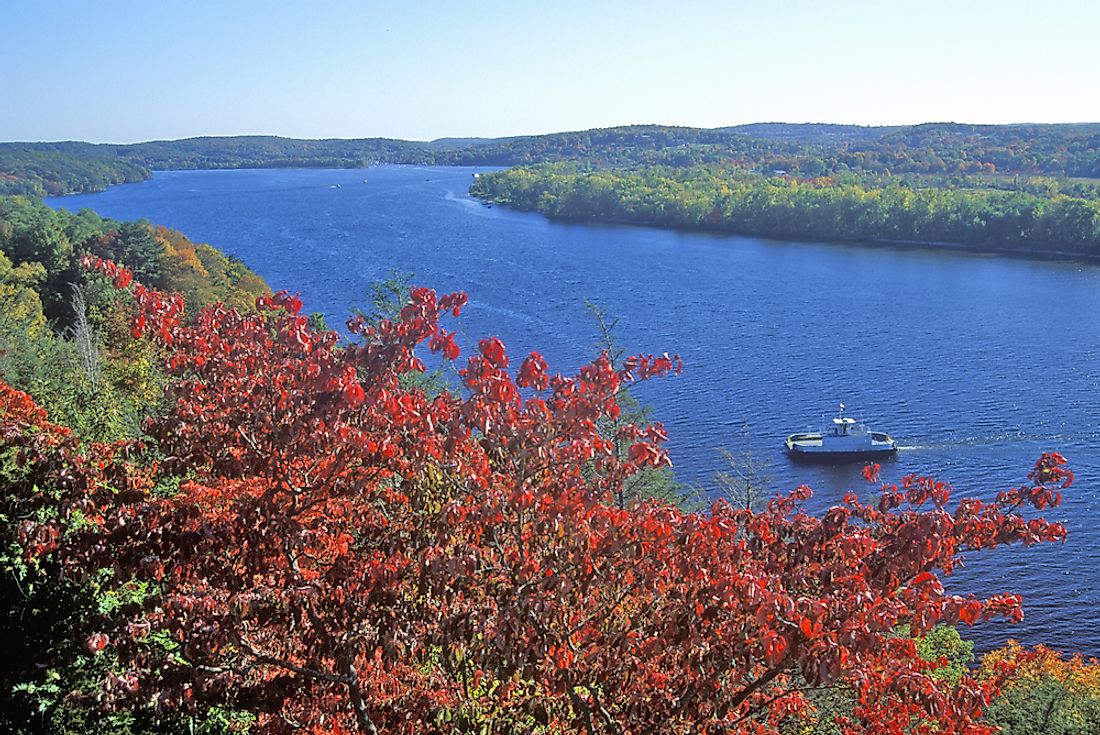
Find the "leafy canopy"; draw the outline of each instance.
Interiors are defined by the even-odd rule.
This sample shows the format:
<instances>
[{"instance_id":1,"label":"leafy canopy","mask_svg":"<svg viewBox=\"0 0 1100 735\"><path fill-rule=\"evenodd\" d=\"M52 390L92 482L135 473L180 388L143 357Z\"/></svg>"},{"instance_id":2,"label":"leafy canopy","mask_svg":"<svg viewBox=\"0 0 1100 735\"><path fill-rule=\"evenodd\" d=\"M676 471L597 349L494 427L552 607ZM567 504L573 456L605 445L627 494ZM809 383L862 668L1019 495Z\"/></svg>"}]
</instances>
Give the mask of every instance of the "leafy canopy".
<instances>
[{"instance_id":1,"label":"leafy canopy","mask_svg":"<svg viewBox=\"0 0 1100 735\"><path fill-rule=\"evenodd\" d=\"M936 676L949 660L925 661L912 638L895 635L901 624L919 636L935 626L1021 616L1020 599L1010 593L982 600L948 594L941 582L967 551L1064 539L1065 528L1025 513L1057 505L1072 478L1058 454L1040 457L1026 484L988 502L953 499L949 485L917 476L883 489L878 504L863 504L853 494L818 518L803 512L804 486L756 511L718 502L706 513L689 513L662 502L616 504L622 485L645 468L668 464L662 427L619 423L613 438L600 431L620 413L615 397L623 383L675 372L680 361L667 355L628 357L618 369L605 354L572 376L555 375L536 352L514 369L500 339L483 339L460 372L464 390L430 395L400 376L423 368L417 346L457 360L460 348L441 320L460 313L466 296L413 289L396 319L348 322L358 341L341 347L334 332L313 331L298 299L285 293L259 298L254 312L210 305L188 323L182 299L137 284L126 268L98 259L88 262L134 299L133 332L161 345L170 384L170 410L146 425L150 444L82 445L20 393L0 384L0 433L19 456L20 541L28 560L55 557L74 581L97 575L118 601L85 642L90 653L118 657L103 692L114 703L150 702L163 711L199 712L215 706L254 713L258 733L309 732L576 732L780 732L810 714L810 691L841 685L855 694L855 705L837 723L847 733L992 733L979 718L1010 666L996 666L987 678Z\"/></svg>"}]
</instances>

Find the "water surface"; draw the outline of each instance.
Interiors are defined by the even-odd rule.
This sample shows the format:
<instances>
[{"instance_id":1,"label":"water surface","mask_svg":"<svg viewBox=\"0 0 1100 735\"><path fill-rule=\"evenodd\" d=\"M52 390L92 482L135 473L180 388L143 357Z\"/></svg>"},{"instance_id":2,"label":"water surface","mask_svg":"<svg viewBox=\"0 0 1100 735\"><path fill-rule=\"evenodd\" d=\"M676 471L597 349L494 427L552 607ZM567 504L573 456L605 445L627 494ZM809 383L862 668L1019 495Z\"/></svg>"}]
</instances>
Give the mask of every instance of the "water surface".
<instances>
[{"instance_id":1,"label":"water surface","mask_svg":"<svg viewBox=\"0 0 1100 735\"><path fill-rule=\"evenodd\" d=\"M1045 449L1065 453L1078 477L1063 506L1052 513L1071 530L1068 543L974 555L950 583L958 591L1022 593L1027 617L1021 626L984 625L965 633L987 648L1011 637L1100 655L1100 628L1093 619L1100 604L1100 400L1100 268L1089 264L886 247L772 241L634 228L551 223L541 216L484 206L465 195L476 168L378 167L365 170L271 170L160 172L152 180L95 194L49 199L51 205L168 225L243 259L273 286L302 292L307 308L340 325L352 307L366 305L369 286L396 271L414 273L416 283L470 293L470 305L457 324L467 346L489 333L501 336L514 356L537 348L558 370L571 371L595 354L597 335L585 298L619 320L618 337L629 351L678 352L686 362L683 376L648 384L637 392L668 429L678 478L705 487L723 464L715 448L751 449L779 489L807 483L817 491L811 507L825 508L853 487L864 490L857 466L826 468L791 465L780 450L785 434L816 427L844 400L850 413L899 438L904 449L883 469L886 480L914 472L937 475L965 493L987 497L1023 480L1034 459Z\"/></svg>"}]
</instances>

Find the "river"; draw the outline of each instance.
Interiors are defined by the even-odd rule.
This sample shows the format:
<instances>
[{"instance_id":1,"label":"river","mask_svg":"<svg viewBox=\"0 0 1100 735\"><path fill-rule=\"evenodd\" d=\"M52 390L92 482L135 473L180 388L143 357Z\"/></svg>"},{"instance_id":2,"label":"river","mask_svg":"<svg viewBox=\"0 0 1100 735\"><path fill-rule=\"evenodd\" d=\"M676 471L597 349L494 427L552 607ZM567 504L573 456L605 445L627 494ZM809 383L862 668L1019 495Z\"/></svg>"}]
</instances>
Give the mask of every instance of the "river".
<instances>
[{"instance_id":1,"label":"river","mask_svg":"<svg viewBox=\"0 0 1100 735\"><path fill-rule=\"evenodd\" d=\"M471 303L457 323L465 346L490 333L502 337L514 357L536 349L559 371L571 371L596 354L597 331L584 301L588 299L617 320L620 345L632 352L678 352L686 363L683 375L646 384L636 394L667 427L677 479L707 491L724 463L716 448L753 452L754 462L779 490L805 483L816 489L810 508L827 508L851 488L867 494L858 466L818 467L791 464L781 450L785 434L818 427L844 401L850 414L897 438L903 449L884 465L883 478L892 481L910 473L932 474L955 485L957 493L988 497L1021 481L1042 450L1060 450L1078 476L1063 505L1049 514L1070 529L1067 543L973 555L947 584L959 592L1023 594L1026 618L1021 625L986 624L963 632L985 650L1010 637L1100 656L1100 550L1100 266L1072 261L1034 260L913 248L775 241L626 227L551 223L541 216L485 206L465 194L473 174L484 169L392 166L357 170L265 170L157 172L151 180L94 194L47 199L49 204L75 210L88 206L105 216L162 223L241 258L277 289L301 291L307 310L324 312L331 324L341 324L351 308L367 305L370 285L396 272L414 273L414 283L469 293Z\"/></svg>"}]
</instances>

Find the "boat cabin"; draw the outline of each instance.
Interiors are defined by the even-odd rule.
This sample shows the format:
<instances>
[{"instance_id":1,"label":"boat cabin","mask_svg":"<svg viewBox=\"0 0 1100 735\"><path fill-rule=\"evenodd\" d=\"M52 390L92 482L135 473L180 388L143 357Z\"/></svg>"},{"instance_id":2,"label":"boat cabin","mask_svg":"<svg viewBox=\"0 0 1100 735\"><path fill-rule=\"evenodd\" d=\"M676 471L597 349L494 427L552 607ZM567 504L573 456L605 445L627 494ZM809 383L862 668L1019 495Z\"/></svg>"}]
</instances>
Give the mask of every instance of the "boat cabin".
<instances>
[{"instance_id":1,"label":"boat cabin","mask_svg":"<svg viewBox=\"0 0 1100 735\"><path fill-rule=\"evenodd\" d=\"M858 424L854 418L841 416L832 419L833 427L833 435L838 436L859 436L867 433L866 429L862 424Z\"/></svg>"}]
</instances>

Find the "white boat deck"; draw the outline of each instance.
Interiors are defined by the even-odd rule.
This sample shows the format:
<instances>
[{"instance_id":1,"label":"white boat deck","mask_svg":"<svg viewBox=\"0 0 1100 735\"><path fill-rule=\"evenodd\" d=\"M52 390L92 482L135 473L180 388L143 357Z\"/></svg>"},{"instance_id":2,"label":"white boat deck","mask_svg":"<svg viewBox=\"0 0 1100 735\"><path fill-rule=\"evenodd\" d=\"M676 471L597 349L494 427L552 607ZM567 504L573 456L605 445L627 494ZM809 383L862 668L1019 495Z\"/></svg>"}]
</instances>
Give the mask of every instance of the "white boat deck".
<instances>
[{"instance_id":1,"label":"white boat deck","mask_svg":"<svg viewBox=\"0 0 1100 735\"><path fill-rule=\"evenodd\" d=\"M870 431L864 424L858 422L853 418L842 415L832 419L832 430L828 432L809 432L789 435L786 442L787 449L792 455L853 456L886 454L896 451L897 447L894 439L886 433Z\"/></svg>"}]
</instances>

